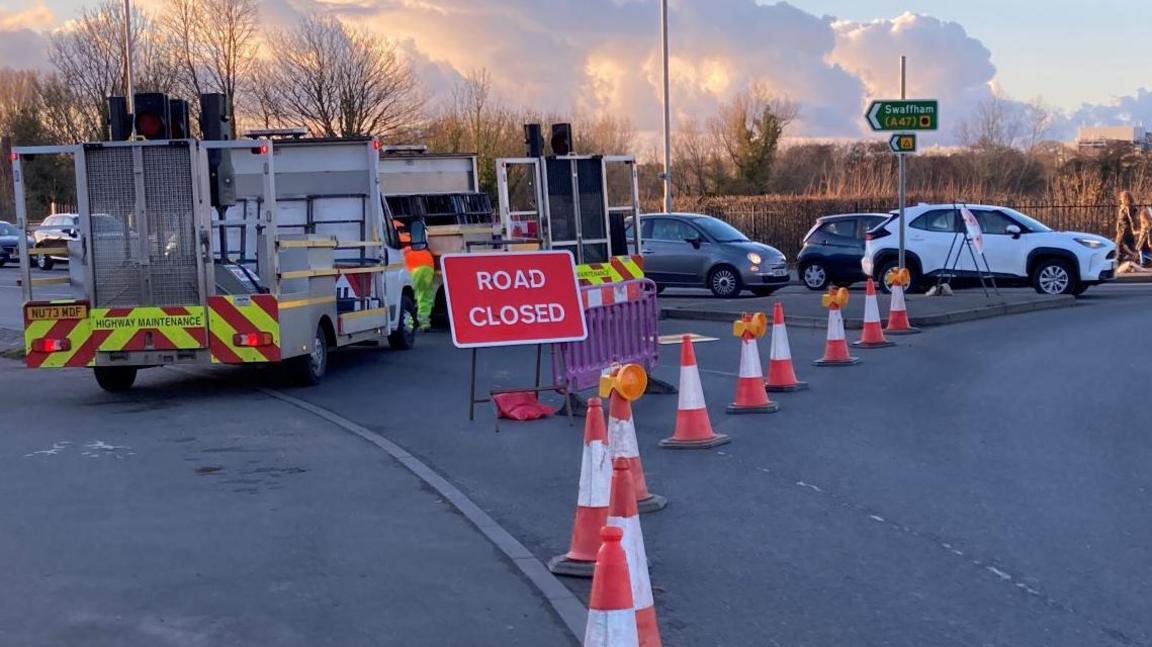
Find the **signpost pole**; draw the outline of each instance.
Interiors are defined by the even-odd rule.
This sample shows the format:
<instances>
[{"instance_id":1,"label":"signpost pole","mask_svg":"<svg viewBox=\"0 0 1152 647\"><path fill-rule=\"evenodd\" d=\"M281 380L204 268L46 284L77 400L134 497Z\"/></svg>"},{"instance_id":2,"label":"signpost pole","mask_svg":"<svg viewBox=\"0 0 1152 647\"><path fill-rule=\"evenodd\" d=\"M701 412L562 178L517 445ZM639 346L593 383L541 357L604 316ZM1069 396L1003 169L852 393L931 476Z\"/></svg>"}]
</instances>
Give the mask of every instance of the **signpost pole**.
<instances>
[{"instance_id":1,"label":"signpost pole","mask_svg":"<svg viewBox=\"0 0 1152 647\"><path fill-rule=\"evenodd\" d=\"M905 239L906 233L905 210L906 197L905 192L906 173L905 166L906 153L897 153L898 161L898 177L899 235L899 244L898 263L900 268L905 268ZM901 100L906 100L906 56L900 55L900 94Z\"/></svg>"},{"instance_id":2,"label":"signpost pole","mask_svg":"<svg viewBox=\"0 0 1152 647\"><path fill-rule=\"evenodd\" d=\"M667 0L662 0L660 15L662 41L663 100L663 171L662 175L663 189L663 205L664 211L670 213L672 209L672 189L670 173L671 157L670 93L669 84L669 52L668 29L668 5ZM639 232L638 226L635 231Z\"/></svg>"}]
</instances>

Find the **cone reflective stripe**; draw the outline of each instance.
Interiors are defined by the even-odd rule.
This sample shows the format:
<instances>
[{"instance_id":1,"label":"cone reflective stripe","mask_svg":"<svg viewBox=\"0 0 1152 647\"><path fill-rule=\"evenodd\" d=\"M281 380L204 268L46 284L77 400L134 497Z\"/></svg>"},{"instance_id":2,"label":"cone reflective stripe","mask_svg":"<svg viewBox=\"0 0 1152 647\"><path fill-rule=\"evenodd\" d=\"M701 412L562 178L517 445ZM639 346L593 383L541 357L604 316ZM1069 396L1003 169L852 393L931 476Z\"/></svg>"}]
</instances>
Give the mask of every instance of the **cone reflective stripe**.
<instances>
[{"instance_id":1,"label":"cone reflective stripe","mask_svg":"<svg viewBox=\"0 0 1152 647\"><path fill-rule=\"evenodd\" d=\"M727 414L756 413L772 413L779 410L779 405L771 401L767 394L758 348L757 335L763 335L763 328L750 331L746 326L740 335L741 349L741 356L737 386L734 402L727 407ZM745 313L743 318L745 322L750 321L751 315Z\"/></svg>"},{"instance_id":2,"label":"cone reflective stripe","mask_svg":"<svg viewBox=\"0 0 1152 647\"><path fill-rule=\"evenodd\" d=\"M621 543L625 533L620 528L607 526L601 529L599 536L603 542L596 559L589 604L589 609L583 647L639 647L635 609L626 553Z\"/></svg>"},{"instance_id":3,"label":"cone reflective stripe","mask_svg":"<svg viewBox=\"0 0 1152 647\"><path fill-rule=\"evenodd\" d=\"M617 458L613 466L611 498L608 525L623 530L621 544L626 556L639 643L642 647L657 647L661 644L654 605L644 541L633 490L633 485L629 467L625 461Z\"/></svg>"},{"instance_id":4,"label":"cone reflective stripe","mask_svg":"<svg viewBox=\"0 0 1152 647\"><path fill-rule=\"evenodd\" d=\"M589 398L587 405L584 444L579 483L578 499L569 552L549 560L548 567L553 573L578 577L592 577L597 553L600 547L600 531L606 524L608 512L612 466L601 400L597 398Z\"/></svg>"},{"instance_id":5,"label":"cone reflective stripe","mask_svg":"<svg viewBox=\"0 0 1152 647\"><path fill-rule=\"evenodd\" d=\"M785 323L783 307L780 302L776 302L774 306L770 355L768 366L768 378L766 382L766 390L770 392L786 392L803 390L808 388L808 383L799 381L795 372L791 354L788 335Z\"/></svg>"},{"instance_id":6,"label":"cone reflective stripe","mask_svg":"<svg viewBox=\"0 0 1152 647\"><path fill-rule=\"evenodd\" d=\"M891 295L889 319L886 327L885 332L889 334L915 334L921 332L918 328L914 328L910 324L906 308L904 289L900 283L893 283L891 286Z\"/></svg>"},{"instance_id":7,"label":"cone reflective stripe","mask_svg":"<svg viewBox=\"0 0 1152 647\"><path fill-rule=\"evenodd\" d=\"M639 510L646 513L663 509L667 504L667 500L662 496L653 494L649 492L637 442L630 401L621 396L618 392L613 391L610 397L608 427L610 453L611 459L623 458L628 462L633 480Z\"/></svg>"},{"instance_id":8,"label":"cone reflective stripe","mask_svg":"<svg viewBox=\"0 0 1152 647\"><path fill-rule=\"evenodd\" d=\"M709 419L691 338L685 334L682 339L678 410L673 436L659 441L661 447L677 449L707 449L730 442L730 438L726 435L714 433Z\"/></svg>"},{"instance_id":9,"label":"cone reflective stripe","mask_svg":"<svg viewBox=\"0 0 1152 647\"><path fill-rule=\"evenodd\" d=\"M817 366L846 366L860 363L859 358L853 357L849 354L848 344L845 337L842 314L838 305L833 304L829 311L828 329L824 356L812 363Z\"/></svg>"},{"instance_id":10,"label":"cone reflective stripe","mask_svg":"<svg viewBox=\"0 0 1152 647\"><path fill-rule=\"evenodd\" d=\"M862 334L860 339L852 344L855 348L881 348L895 345L885 338L881 323L874 281L869 277L866 286L865 310Z\"/></svg>"}]
</instances>

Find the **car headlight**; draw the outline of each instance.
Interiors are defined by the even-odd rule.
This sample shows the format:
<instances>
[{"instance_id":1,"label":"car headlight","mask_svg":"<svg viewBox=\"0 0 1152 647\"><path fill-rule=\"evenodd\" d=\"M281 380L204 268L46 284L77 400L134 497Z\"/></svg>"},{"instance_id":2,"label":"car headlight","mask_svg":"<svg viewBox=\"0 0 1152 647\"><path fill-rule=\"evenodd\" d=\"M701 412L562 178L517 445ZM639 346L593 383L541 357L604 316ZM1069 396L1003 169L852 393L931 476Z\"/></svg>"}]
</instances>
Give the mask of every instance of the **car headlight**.
<instances>
[{"instance_id":1,"label":"car headlight","mask_svg":"<svg viewBox=\"0 0 1152 647\"><path fill-rule=\"evenodd\" d=\"M749 252L747 255L747 259L752 263L758 265L762 262L762 257L758 254L754 252Z\"/></svg>"},{"instance_id":2,"label":"car headlight","mask_svg":"<svg viewBox=\"0 0 1152 647\"><path fill-rule=\"evenodd\" d=\"M1104 243L1098 239L1090 238L1075 238L1074 240L1078 243L1082 245L1091 249L1098 249L1103 247Z\"/></svg>"}]
</instances>

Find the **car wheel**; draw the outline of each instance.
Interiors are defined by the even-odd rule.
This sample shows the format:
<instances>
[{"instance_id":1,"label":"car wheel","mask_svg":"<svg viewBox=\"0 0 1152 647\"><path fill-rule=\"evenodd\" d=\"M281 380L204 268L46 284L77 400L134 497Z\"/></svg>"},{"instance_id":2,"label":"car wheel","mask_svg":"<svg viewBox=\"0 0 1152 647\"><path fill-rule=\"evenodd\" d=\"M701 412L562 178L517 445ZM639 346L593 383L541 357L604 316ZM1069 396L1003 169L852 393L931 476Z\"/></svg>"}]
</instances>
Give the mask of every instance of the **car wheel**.
<instances>
[{"instance_id":1,"label":"car wheel","mask_svg":"<svg viewBox=\"0 0 1152 647\"><path fill-rule=\"evenodd\" d=\"M397 329L388 336L389 346L394 350L409 350L413 348L416 342L416 331L418 310L414 299L410 294L404 293L401 302L400 322Z\"/></svg>"},{"instance_id":2,"label":"car wheel","mask_svg":"<svg viewBox=\"0 0 1152 647\"><path fill-rule=\"evenodd\" d=\"M775 292L778 288L774 286L770 287L766 286L751 287L750 290L755 296L760 297L765 297L769 296Z\"/></svg>"},{"instance_id":3,"label":"car wheel","mask_svg":"<svg viewBox=\"0 0 1152 647\"><path fill-rule=\"evenodd\" d=\"M137 376L138 368L133 366L98 366L93 368L94 377L99 386L107 392L116 393L127 391L132 387Z\"/></svg>"},{"instance_id":4,"label":"car wheel","mask_svg":"<svg viewBox=\"0 0 1152 647\"><path fill-rule=\"evenodd\" d=\"M725 298L729 298L737 296L743 288L741 278L735 269L730 266L722 265L714 268L709 272L707 280L707 285L715 297Z\"/></svg>"},{"instance_id":5,"label":"car wheel","mask_svg":"<svg viewBox=\"0 0 1152 647\"><path fill-rule=\"evenodd\" d=\"M812 263L803 267L800 272L801 279L805 286L811 290L822 291L827 288L830 280L828 271L824 265L820 263Z\"/></svg>"},{"instance_id":6,"label":"car wheel","mask_svg":"<svg viewBox=\"0 0 1152 647\"><path fill-rule=\"evenodd\" d=\"M36 266L43 271L50 271L54 266L55 261L50 255L37 255L36 262Z\"/></svg>"},{"instance_id":7,"label":"car wheel","mask_svg":"<svg viewBox=\"0 0 1152 647\"><path fill-rule=\"evenodd\" d=\"M875 286L881 293L888 294L892 291L884 279L891 270L898 268L898 259L892 258L881 263L876 273ZM918 289L920 278L919 274L915 268L909 264L909 284L905 291L907 293L911 293Z\"/></svg>"},{"instance_id":8,"label":"car wheel","mask_svg":"<svg viewBox=\"0 0 1152 647\"><path fill-rule=\"evenodd\" d=\"M1032 281L1034 289L1041 294L1054 295L1073 294L1079 283L1074 277L1068 263L1060 259L1046 259L1039 262L1033 270Z\"/></svg>"},{"instance_id":9,"label":"car wheel","mask_svg":"<svg viewBox=\"0 0 1152 647\"><path fill-rule=\"evenodd\" d=\"M301 386L315 386L321 382L326 371L328 352L327 338L322 323L316 329L312 352L289 360L291 377L293 382Z\"/></svg>"}]
</instances>

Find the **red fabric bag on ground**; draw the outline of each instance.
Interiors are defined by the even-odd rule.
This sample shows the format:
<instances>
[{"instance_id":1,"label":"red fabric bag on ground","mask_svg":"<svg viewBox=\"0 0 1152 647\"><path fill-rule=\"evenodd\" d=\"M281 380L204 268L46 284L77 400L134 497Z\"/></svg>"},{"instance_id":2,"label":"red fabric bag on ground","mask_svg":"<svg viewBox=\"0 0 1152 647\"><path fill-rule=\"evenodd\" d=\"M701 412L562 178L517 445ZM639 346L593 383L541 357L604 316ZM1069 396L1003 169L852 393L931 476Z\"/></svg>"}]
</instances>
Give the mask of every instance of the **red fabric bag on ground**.
<instances>
[{"instance_id":1,"label":"red fabric bag on ground","mask_svg":"<svg viewBox=\"0 0 1152 647\"><path fill-rule=\"evenodd\" d=\"M553 415L557 409L540 403L535 392L513 392L493 395L492 398L497 410L497 417L522 421L533 420Z\"/></svg>"}]
</instances>

